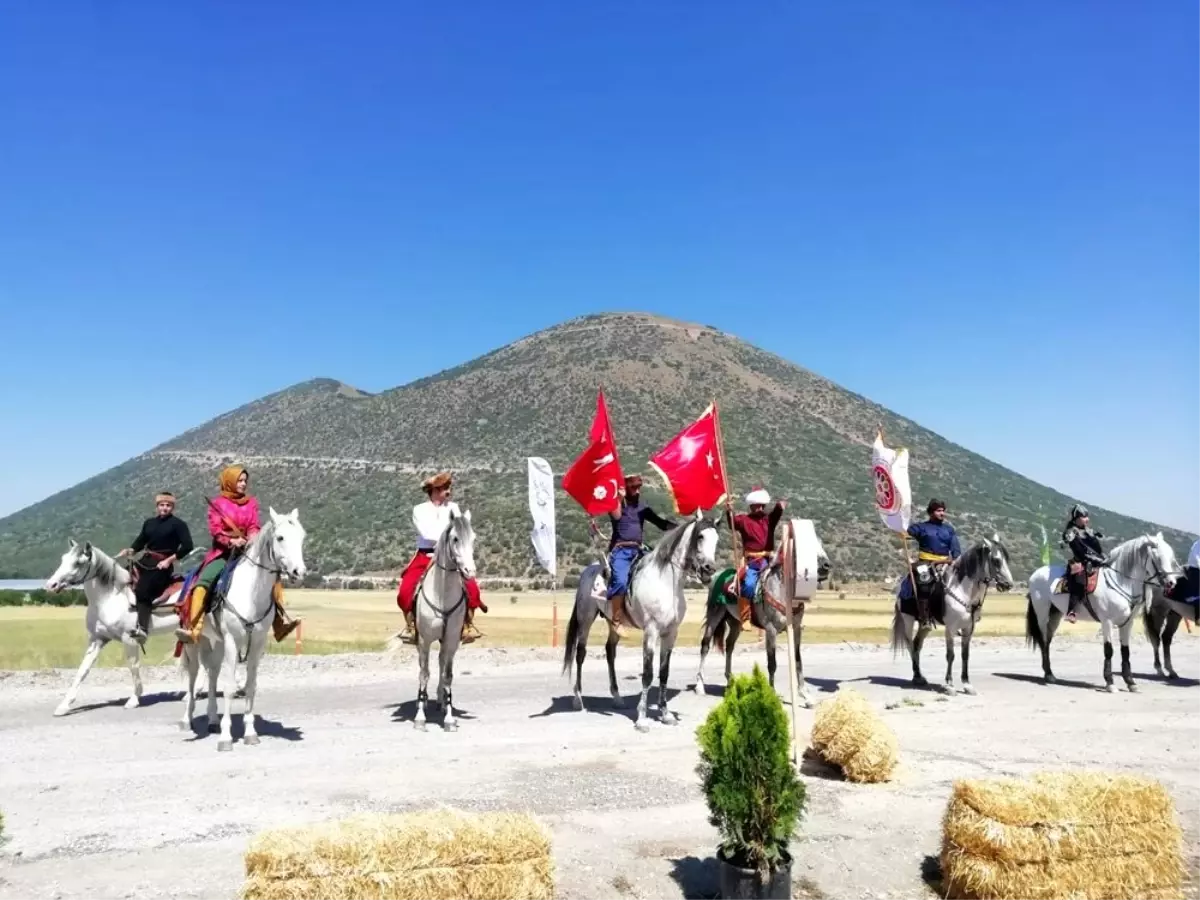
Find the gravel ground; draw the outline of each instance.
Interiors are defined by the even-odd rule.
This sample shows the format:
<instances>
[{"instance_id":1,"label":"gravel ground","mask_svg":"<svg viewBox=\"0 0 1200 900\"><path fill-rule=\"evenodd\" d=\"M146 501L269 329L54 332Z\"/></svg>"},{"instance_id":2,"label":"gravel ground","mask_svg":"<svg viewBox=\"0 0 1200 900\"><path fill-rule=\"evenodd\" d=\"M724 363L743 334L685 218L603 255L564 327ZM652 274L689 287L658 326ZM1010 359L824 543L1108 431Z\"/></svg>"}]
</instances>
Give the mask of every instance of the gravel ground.
<instances>
[{"instance_id":1,"label":"gravel ground","mask_svg":"<svg viewBox=\"0 0 1200 900\"><path fill-rule=\"evenodd\" d=\"M365 811L400 811L444 802L470 809L528 809L553 829L560 898L715 896L714 835L697 785L694 729L720 697L719 661L709 658L707 695L686 691L671 701L683 724L636 734L631 720L640 654L622 647L617 669L629 708L614 712L607 696L602 653L589 658L583 677L589 712L574 712L553 651L472 648L460 654L455 690L462 725L456 734L411 727L417 665L410 652L332 657L268 657L260 681L261 745L218 754L215 735L178 732L178 677L170 666L147 670L145 706L126 711L128 676L122 670L94 671L81 690L78 710L59 720L50 715L69 682L70 672L0 673L0 808L5 816L5 842L0 851L0 898L236 897L247 840L261 828ZM907 689L908 664L881 647L841 645L806 648L806 666L817 697L848 681L882 706L910 700L882 713L901 739L902 767L894 784L856 787L806 762L810 805L795 848L796 897L930 897L943 810L954 778L1022 774L1062 766L1096 766L1158 777L1171 789L1181 814L1193 867L1200 842L1200 720L1195 716L1200 639L1180 634L1175 653L1176 668L1189 679L1172 685L1153 677L1146 643L1133 647L1141 693L1101 693L1101 647L1093 637L1056 643L1056 672L1064 684L1041 686L1037 656L1012 639L981 640L973 647L972 668L979 697ZM698 654L689 650L675 654L672 683L682 689L693 681ZM940 672L940 640L926 648L926 674ZM748 646L737 656L737 669L746 671L761 654ZM810 732L812 712L797 714L802 740Z\"/></svg>"}]
</instances>

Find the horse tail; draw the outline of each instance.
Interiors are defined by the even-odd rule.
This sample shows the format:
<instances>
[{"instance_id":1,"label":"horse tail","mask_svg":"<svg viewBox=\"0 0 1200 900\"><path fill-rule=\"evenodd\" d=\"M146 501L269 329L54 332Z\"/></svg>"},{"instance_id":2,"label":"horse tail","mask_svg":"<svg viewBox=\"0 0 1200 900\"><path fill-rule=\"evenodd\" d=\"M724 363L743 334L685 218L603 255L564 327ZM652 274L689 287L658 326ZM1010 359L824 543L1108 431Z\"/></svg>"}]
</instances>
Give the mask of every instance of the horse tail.
<instances>
[{"instance_id":1,"label":"horse tail","mask_svg":"<svg viewBox=\"0 0 1200 900\"><path fill-rule=\"evenodd\" d=\"M1045 650L1045 640L1032 600L1031 593L1027 593L1026 626L1025 638L1027 646L1034 647L1040 650Z\"/></svg>"},{"instance_id":2,"label":"horse tail","mask_svg":"<svg viewBox=\"0 0 1200 900\"><path fill-rule=\"evenodd\" d=\"M567 628L566 637L564 643L564 652L562 673L567 674L575 657L580 637L580 619L581 605L586 596L590 600L590 593L595 580L596 563L585 568L581 574Z\"/></svg>"},{"instance_id":3,"label":"horse tail","mask_svg":"<svg viewBox=\"0 0 1200 900\"><path fill-rule=\"evenodd\" d=\"M712 634L712 638L713 644L719 654L725 653L725 644L724 640L728 628L727 617L723 615L714 627Z\"/></svg>"},{"instance_id":4,"label":"horse tail","mask_svg":"<svg viewBox=\"0 0 1200 900\"><path fill-rule=\"evenodd\" d=\"M892 624L890 645L894 655L898 654L902 650L911 654L913 647L907 631L904 625L903 617L898 601L894 611Z\"/></svg>"},{"instance_id":5,"label":"horse tail","mask_svg":"<svg viewBox=\"0 0 1200 900\"><path fill-rule=\"evenodd\" d=\"M1153 644L1159 637L1161 623L1156 621L1155 622L1154 607L1153 603L1143 604L1141 619L1145 635Z\"/></svg>"}]
</instances>

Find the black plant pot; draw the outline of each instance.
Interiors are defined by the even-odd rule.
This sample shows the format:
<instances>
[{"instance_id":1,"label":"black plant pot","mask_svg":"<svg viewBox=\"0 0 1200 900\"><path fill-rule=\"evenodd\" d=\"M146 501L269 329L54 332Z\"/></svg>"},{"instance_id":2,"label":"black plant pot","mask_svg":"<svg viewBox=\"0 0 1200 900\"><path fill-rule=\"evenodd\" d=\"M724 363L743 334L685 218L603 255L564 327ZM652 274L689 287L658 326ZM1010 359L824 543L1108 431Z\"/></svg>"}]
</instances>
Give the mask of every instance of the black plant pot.
<instances>
[{"instance_id":1,"label":"black plant pot","mask_svg":"<svg viewBox=\"0 0 1200 900\"><path fill-rule=\"evenodd\" d=\"M726 860L723 851L719 850L717 854L720 896L726 900L790 900L792 881L792 859L789 853L784 850L778 867L770 872L765 879L758 870L738 865L742 860Z\"/></svg>"}]
</instances>

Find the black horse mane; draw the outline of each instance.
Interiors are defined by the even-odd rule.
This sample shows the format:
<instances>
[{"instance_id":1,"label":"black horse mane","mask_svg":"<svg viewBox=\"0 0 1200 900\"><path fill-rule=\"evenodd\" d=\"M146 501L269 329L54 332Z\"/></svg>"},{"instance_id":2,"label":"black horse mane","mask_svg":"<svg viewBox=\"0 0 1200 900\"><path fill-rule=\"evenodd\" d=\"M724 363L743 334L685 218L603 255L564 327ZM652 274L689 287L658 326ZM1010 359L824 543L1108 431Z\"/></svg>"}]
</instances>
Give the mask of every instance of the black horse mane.
<instances>
[{"instance_id":1,"label":"black horse mane","mask_svg":"<svg viewBox=\"0 0 1200 900\"><path fill-rule=\"evenodd\" d=\"M663 566L668 565L678 549L689 526L694 525L688 547L688 556L692 553L697 545L703 532L716 527L714 523L706 518L696 520L688 520L668 531L652 552L652 558L658 565Z\"/></svg>"}]
</instances>

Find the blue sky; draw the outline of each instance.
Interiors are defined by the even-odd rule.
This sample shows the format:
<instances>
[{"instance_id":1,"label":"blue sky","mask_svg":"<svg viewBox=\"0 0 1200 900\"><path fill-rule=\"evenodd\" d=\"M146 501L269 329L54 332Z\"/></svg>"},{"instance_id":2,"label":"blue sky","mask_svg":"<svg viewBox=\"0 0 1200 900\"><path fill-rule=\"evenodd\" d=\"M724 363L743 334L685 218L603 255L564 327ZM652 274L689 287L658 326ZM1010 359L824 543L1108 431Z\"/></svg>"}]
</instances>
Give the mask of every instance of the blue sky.
<instances>
[{"instance_id":1,"label":"blue sky","mask_svg":"<svg viewBox=\"0 0 1200 900\"><path fill-rule=\"evenodd\" d=\"M580 313L641 309L718 326L806 366L1024 474L1095 503L1200 531L1198 97L1195 4L870 2L828 4L540 3L441 5L393 2L209 4L23 2L6 3L0 33L0 322L6 345L0 360L0 515L30 504L243 402L313 376L332 376L371 391L399 385ZM186 353L191 340L234 347L226 358Z\"/></svg>"}]
</instances>

